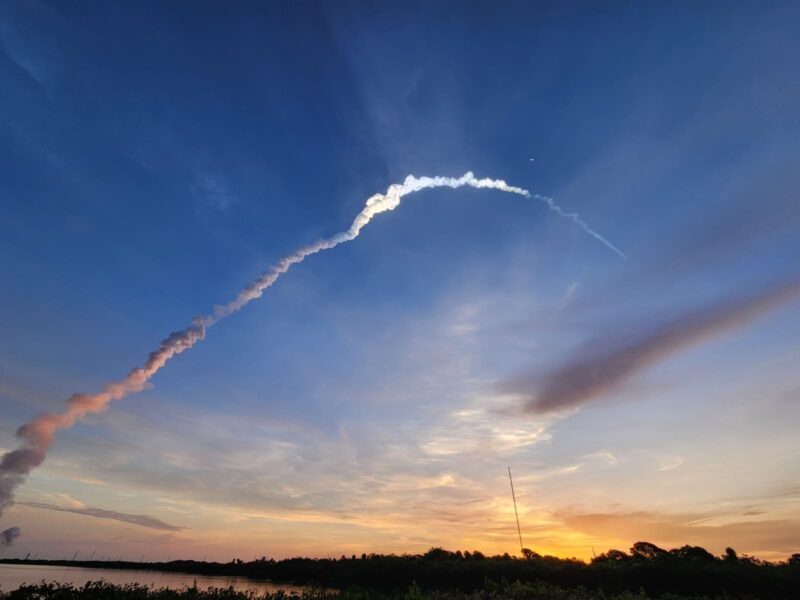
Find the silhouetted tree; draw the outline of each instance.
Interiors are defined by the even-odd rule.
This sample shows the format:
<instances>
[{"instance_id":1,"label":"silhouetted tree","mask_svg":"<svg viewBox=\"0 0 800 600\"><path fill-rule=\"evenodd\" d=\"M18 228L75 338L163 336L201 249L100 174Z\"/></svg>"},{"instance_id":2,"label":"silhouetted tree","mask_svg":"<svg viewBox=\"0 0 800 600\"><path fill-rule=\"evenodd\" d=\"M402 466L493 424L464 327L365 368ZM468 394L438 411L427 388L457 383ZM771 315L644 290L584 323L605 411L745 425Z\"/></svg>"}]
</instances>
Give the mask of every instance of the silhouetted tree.
<instances>
[{"instance_id":1,"label":"silhouetted tree","mask_svg":"<svg viewBox=\"0 0 800 600\"><path fill-rule=\"evenodd\" d=\"M738 558L740 563L743 563L755 566L761 566L765 564L762 560L752 556L747 555L743 555Z\"/></svg>"},{"instance_id":2,"label":"silhouetted tree","mask_svg":"<svg viewBox=\"0 0 800 600\"><path fill-rule=\"evenodd\" d=\"M619 562L624 561L630 559L629 555L624 552L620 550L614 549L610 549L610 550L595 557L591 562Z\"/></svg>"},{"instance_id":3,"label":"silhouetted tree","mask_svg":"<svg viewBox=\"0 0 800 600\"><path fill-rule=\"evenodd\" d=\"M716 557L703 548L698 546L692 546L686 545L679 548L670 550L669 554L682 560L714 561Z\"/></svg>"},{"instance_id":4,"label":"silhouetted tree","mask_svg":"<svg viewBox=\"0 0 800 600\"><path fill-rule=\"evenodd\" d=\"M634 558L650 560L654 560L667 555L667 551L649 542L640 541L635 543L630 550L630 554Z\"/></svg>"},{"instance_id":5,"label":"silhouetted tree","mask_svg":"<svg viewBox=\"0 0 800 600\"><path fill-rule=\"evenodd\" d=\"M94 561L91 567L158 570L211 575L244 576L345 590L355 587L386 592L406 591L415 581L424 592L446 590L456 592L489 589L488 585L504 581L535 585L543 582L571 590L580 587L591 592L574 596L570 590L556 595L524 594L479 596L489 598L544 598L564 600L568 598L617 598L617 594L633 592L622 599L667 598L777 600L796 599L800 588L800 552L779 563L772 563L738 555L731 549L717 559L700 547L686 545L668 552L647 542L637 542L631 550L633 556L619 550L611 550L598 556L589 564L578 560L539 555L528 549L523 560L507 555L486 556L477 551L461 553L433 547L425 554L388 555L362 554L362 560L295 558L279 560L261 558L245 563L238 559L225 563L186 561L155 563ZM57 566L74 566L73 561L28 561ZM378 593L353 596L362 600L381 597ZM26 563L17 559L1 559L0 563ZM399 600L403 595L385 595L385 600ZM462 596L445 594L439 598L454 600ZM75 596L57 596L65 600ZM31 595L17 596L28 600Z\"/></svg>"},{"instance_id":6,"label":"silhouetted tree","mask_svg":"<svg viewBox=\"0 0 800 600\"><path fill-rule=\"evenodd\" d=\"M440 547L433 547L426 552L424 556L427 559L438 559L440 560L448 558L451 554L451 553L444 549Z\"/></svg>"}]
</instances>

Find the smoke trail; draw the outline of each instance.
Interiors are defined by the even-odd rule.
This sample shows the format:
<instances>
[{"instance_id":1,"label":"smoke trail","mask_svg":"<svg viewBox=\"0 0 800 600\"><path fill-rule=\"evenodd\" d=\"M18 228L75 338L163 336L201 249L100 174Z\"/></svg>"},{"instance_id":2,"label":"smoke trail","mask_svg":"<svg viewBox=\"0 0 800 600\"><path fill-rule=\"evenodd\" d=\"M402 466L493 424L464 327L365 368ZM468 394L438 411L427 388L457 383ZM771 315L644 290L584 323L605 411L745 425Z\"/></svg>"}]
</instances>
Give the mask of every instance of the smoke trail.
<instances>
[{"instance_id":1,"label":"smoke trail","mask_svg":"<svg viewBox=\"0 0 800 600\"><path fill-rule=\"evenodd\" d=\"M560 216L572 220L587 233L599 241L622 258L627 260L628 256L603 236L591 228L586 222L582 220L577 212L566 212L559 206L555 202L553 198L537 194L533 194L528 195L547 204L549 208Z\"/></svg>"},{"instance_id":2,"label":"smoke trail","mask_svg":"<svg viewBox=\"0 0 800 600\"><path fill-rule=\"evenodd\" d=\"M19 527L11 527L1 532L0 533L0 546L8 546L12 544L15 539L21 535L21 531Z\"/></svg>"},{"instance_id":3,"label":"smoke trail","mask_svg":"<svg viewBox=\"0 0 800 600\"><path fill-rule=\"evenodd\" d=\"M143 367L133 369L124 379L107 384L98 394L74 394L66 400L67 408L63 413L43 413L19 428L16 435L22 442L20 447L5 454L0 461L0 517L6 508L12 504L15 489L22 484L28 474L43 462L58 430L69 428L89 414L103 411L110 402L143 390L149 385L149 380L174 356L187 350L204 338L207 329L259 297L282 275L309 256L355 239L366 225L378 214L396 209L404 196L424 189L443 187L458 188L466 186L482 189L493 189L543 201L560 216L572 219L588 232L620 255L625 256L600 235L593 231L575 214L565 213L548 197L534 196L526 189L508 185L504 180L477 179L471 171L459 178L445 177L416 177L409 175L402 184L391 184L385 194L376 194L369 198L348 229L298 250L282 258L260 277L246 287L228 304L216 305L212 314L194 318L190 327L171 333L149 356Z\"/></svg>"},{"instance_id":4,"label":"smoke trail","mask_svg":"<svg viewBox=\"0 0 800 600\"><path fill-rule=\"evenodd\" d=\"M523 396L527 412L545 413L576 407L601 398L622 386L642 371L692 346L744 327L764 315L800 298L800 280L794 273L790 278L779 282L755 294L750 293L736 297L727 296L722 300L701 308L694 308L672 318L653 323L632 323L622 329L616 324L613 331L600 333L549 372L523 374L501 384L500 390Z\"/></svg>"},{"instance_id":5,"label":"smoke trail","mask_svg":"<svg viewBox=\"0 0 800 600\"><path fill-rule=\"evenodd\" d=\"M177 526L170 524L151 516L125 513L93 507L74 507L38 502L18 502L17 504L33 508L72 513L80 515L112 520L132 524L157 530L172 531L178 531L186 529L185 527Z\"/></svg>"}]
</instances>

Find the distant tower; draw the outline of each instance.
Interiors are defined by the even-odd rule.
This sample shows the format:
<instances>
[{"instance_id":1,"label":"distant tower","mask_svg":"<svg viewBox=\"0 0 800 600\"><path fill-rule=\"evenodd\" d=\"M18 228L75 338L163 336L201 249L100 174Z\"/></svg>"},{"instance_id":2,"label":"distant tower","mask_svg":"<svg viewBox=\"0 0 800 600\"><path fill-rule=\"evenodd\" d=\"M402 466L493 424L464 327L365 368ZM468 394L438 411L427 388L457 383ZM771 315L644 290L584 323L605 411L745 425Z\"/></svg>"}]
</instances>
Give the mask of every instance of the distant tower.
<instances>
[{"instance_id":1,"label":"distant tower","mask_svg":"<svg viewBox=\"0 0 800 600\"><path fill-rule=\"evenodd\" d=\"M508 466L508 472L513 502L518 533L520 546L520 550L524 553L524 548L521 533L521 529L519 520L515 495L512 476L510 466Z\"/></svg>"}]
</instances>

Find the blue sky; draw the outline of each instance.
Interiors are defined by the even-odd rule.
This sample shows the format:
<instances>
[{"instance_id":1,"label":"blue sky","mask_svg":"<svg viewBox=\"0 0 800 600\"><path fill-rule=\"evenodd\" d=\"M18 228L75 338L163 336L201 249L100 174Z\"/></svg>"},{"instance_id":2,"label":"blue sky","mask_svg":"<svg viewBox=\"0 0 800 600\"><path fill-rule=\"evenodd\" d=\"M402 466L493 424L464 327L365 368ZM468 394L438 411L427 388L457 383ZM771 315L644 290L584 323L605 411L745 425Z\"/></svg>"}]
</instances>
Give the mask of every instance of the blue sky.
<instances>
[{"instance_id":1,"label":"blue sky","mask_svg":"<svg viewBox=\"0 0 800 600\"><path fill-rule=\"evenodd\" d=\"M798 551L797 393L798 303L790 300L670 351L614 387L557 413L518 412L549 374L600 347L601 353L667 322L796 281L800 204L797 200L800 78L797 71L799 11L793 3L507 3L337 3L137 4L10 2L0 7L0 332L0 448L14 448L16 427L41 411L57 411L70 393L96 391L141 363L162 338L235 294L285 253L346 228L368 197L410 174L458 176L469 170L553 197L625 251L625 261L539 202L486 190L428 190L408 197L397 211L376 217L357 240L296 266L258 301L213 328L204 342L171 362L146 390L60 434L46 463L31 476L2 522L23 526L16 552L93 548L134 555L233 556L424 550L432 545L513 552L516 537L503 476L509 463L518 475L527 544L540 551L577 556L644 538L663 544L701 543L718 552L727 545L769 558ZM185 529L165 531L29 505L25 502L152 516ZM509 396L507 383L521 378L532 387Z\"/></svg>"}]
</instances>

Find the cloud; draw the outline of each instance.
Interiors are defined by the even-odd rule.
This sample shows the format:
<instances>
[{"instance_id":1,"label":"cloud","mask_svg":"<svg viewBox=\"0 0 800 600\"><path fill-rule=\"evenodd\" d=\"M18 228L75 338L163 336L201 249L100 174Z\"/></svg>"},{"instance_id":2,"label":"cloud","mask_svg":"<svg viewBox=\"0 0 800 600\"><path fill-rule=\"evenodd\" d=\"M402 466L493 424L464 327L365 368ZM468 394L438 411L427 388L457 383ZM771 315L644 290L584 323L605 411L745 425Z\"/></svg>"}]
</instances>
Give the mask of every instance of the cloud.
<instances>
[{"instance_id":1,"label":"cloud","mask_svg":"<svg viewBox=\"0 0 800 600\"><path fill-rule=\"evenodd\" d=\"M672 470L678 468L684 464L685 460L680 456L675 456L668 459L662 461L660 465L657 469L658 472Z\"/></svg>"},{"instance_id":2,"label":"cloud","mask_svg":"<svg viewBox=\"0 0 800 600\"><path fill-rule=\"evenodd\" d=\"M174 531L180 531L187 528L169 524L159 519L145 515L139 515L131 514L91 507L85 507L63 506L39 502L18 502L18 504L33 508L72 513L80 515L113 520L159 530Z\"/></svg>"},{"instance_id":3,"label":"cloud","mask_svg":"<svg viewBox=\"0 0 800 600\"><path fill-rule=\"evenodd\" d=\"M227 212L239 199L232 193L222 179L216 175L209 173L203 173L198 176L197 184L191 187L200 199L205 210L216 212Z\"/></svg>"},{"instance_id":4,"label":"cloud","mask_svg":"<svg viewBox=\"0 0 800 600\"><path fill-rule=\"evenodd\" d=\"M639 325L628 328L630 335L621 335L616 331L598 336L578 349L561 364L543 374L524 374L498 385L503 391L524 397L524 410L531 412L544 413L576 407L597 399L618 388L641 371L695 344L745 326L757 318L800 296L800 281L793 279L758 294L724 300L699 309L689 311L675 318L651 326Z\"/></svg>"},{"instance_id":5,"label":"cloud","mask_svg":"<svg viewBox=\"0 0 800 600\"><path fill-rule=\"evenodd\" d=\"M577 281L573 281L568 287L565 292L562 302L562 307L566 306L573 298L578 288L579 284Z\"/></svg>"},{"instance_id":6,"label":"cloud","mask_svg":"<svg viewBox=\"0 0 800 600\"><path fill-rule=\"evenodd\" d=\"M593 460L611 466L619 464L619 460L614 453L607 451L597 451L584 455L582 458L585 460Z\"/></svg>"}]
</instances>

